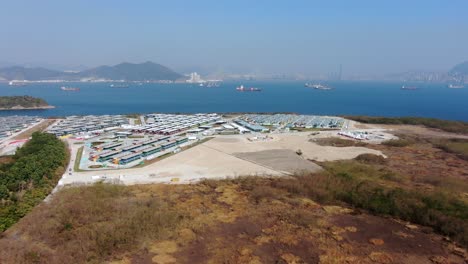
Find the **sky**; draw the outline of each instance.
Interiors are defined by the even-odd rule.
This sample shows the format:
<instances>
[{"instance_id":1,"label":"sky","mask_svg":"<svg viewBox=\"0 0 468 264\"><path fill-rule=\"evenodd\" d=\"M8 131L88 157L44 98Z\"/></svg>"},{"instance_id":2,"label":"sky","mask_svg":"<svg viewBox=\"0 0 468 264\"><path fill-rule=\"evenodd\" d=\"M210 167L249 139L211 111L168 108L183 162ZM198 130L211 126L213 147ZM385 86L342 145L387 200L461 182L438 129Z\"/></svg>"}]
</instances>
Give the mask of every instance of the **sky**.
<instances>
[{"instance_id":1,"label":"sky","mask_svg":"<svg viewBox=\"0 0 468 264\"><path fill-rule=\"evenodd\" d=\"M366 0L329 0L325 1L303 0L202 0L194 1L169 0L165 1L151 0L130 1L126 0L83 0L75 1L53 0L0 0L0 62L4 64L25 64L71 68L84 64L88 67L117 64L121 62L138 62L153 61L183 72L197 69L209 72L228 72L317 75L333 72L342 64L344 76L397 73L411 70L446 71L456 64L468 59L468 0L396 0L388 1Z\"/></svg>"}]
</instances>

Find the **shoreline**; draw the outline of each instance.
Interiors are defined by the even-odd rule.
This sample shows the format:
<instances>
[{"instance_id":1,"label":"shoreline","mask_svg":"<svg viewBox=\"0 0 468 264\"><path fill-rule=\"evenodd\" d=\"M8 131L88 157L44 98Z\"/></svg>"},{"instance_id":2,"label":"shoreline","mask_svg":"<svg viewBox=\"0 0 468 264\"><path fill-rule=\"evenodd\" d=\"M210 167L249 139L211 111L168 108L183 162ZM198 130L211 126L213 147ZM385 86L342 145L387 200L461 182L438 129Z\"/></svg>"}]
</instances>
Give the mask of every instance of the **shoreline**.
<instances>
[{"instance_id":1,"label":"shoreline","mask_svg":"<svg viewBox=\"0 0 468 264\"><path fill-rule=\"evenodd\" d=\"M29 107L20 107L14 106L16 107L8 108L0 108L0 111L7 111L24 110L40 110L53 109L57 107L53 106L47 106Z\"/></svg>"}]
</instances>

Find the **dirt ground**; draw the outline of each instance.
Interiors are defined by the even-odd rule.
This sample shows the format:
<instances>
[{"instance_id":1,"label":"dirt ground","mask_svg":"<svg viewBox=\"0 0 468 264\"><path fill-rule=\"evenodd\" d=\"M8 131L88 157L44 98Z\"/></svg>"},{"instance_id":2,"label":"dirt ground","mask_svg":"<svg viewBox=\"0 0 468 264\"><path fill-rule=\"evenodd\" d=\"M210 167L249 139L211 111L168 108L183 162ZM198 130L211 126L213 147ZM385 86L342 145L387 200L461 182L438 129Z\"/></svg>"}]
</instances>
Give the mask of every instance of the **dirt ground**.
<instances>
[{"instance_id":1,"label":"dirt ground","mask_svg":"<svg viewBox=\"0 0 468 264\"><path fill-rule=\"evenodd\" d=\"M14 140L18 140L27 139L31 137L32 133L36 132L37 131L41 131L45 130L45 129L56 121L55 119L44 119L43 121L36 125L17 135L12 139Z\"/></svg>"},{"instance_id":2,"label":"dirt ground","mask_svg":"<svg viewBox=\"0 0 468 264\"><path fill-rule=\"evenodd\" d=\"M248 152L255 152L269 150L285 149L294 151L301 150L302 154L304 158L319 161L332 161L337 160L352 159L361 154L367 153L379 155L383 154L379 151L363 147L342 147L340 148L328 146L321 146L312 142L309 142L310 137L308 132L301 132L303 133L279 134L272 135L273 139L268 141L263 141L251 142L247 140L248 136L232 136L218 137L207 142L204 145L228 154ZM328 136L324 132L322 136Z\"/></svg>"},{"instance_id":3,"label":"dirt ground","mask_svg":"<svg viewBox=\"0 0 468 264\"><path fill-rule=\"evenodd\" d=\"M291 150L280 149L278 150L267 150L256 152L252 152L234 153L234 157L235 156L242 159L247 160L278 171L282 171L291 173L312 172L316 172L321 170L321 167L301 157L295 152Z\"/></svg>"}]
</instances>

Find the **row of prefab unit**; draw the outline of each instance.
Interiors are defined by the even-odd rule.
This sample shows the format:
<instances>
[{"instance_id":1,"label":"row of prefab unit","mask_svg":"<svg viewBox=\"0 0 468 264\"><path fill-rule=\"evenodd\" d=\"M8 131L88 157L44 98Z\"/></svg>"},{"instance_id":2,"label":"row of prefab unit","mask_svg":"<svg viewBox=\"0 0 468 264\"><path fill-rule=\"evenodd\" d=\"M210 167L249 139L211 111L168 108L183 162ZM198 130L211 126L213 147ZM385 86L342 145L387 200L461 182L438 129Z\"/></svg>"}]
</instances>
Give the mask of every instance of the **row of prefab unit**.
<instances>
[{"instance_id":1,"label":"row of prefab unit","mask_svg":"<svg viewBox=\"0 0 468 264\"><path fill-rule=\"evenodd\" d=\"M106 129L113 127L117 127L129 123L128 118L120 115L112 115L96 116L92 115L90 116L70 116L65 119L61 120L54 125L48 129L48 132L57 135L55 136L60 136L79 133L84 132L94 131Z\"/></svg>"},{"instance_id":2,"label":"row of prefab unit","mask_svg":"<svg viewBox=\"0 0 468 264\"><path fill-rule=\"evenodd\" d=\"M42 119L36 116L6 116L4 117L0 117L0 139L5 138L9 136L13 133L18 132L33 124L38 122L42 120Z\"/></svg>"},{"instance_id":3,"label":"row of prefab unit","mask_svg":"<svg viewBox=\"0 0 468 264\"><path fill-rule=\"evenodd\" d=\"M340 117L317 116L311 115L303 115L285 114L265 115L247 114L242 117L242 119L250 123L262 125L267 126L279 126L283 125L292 128L296 127L305 128L339 128L343 126L345 120Z\"/></svg>"},{"instance_id":4,"label":"row of prefab unit","mask_svg":"<svg viewBox=\"0 0 468 264\"><path fill-rule=\"evenodd\" d=\"M146 121L146 125L139 126L132 129L132 132L165 135L172 135L186 130L190 128L196 127L208 123L223 122L220 116L216 114L207 114L185 115L159 114L148 114Z\"/></svg>"},{"instance_id":5,"label":"row of prefab unit","mask_svg":"<svg viewBox=\"0 0 468 264\"><path fill-rule=\"evenodd\" d=\"M135 144L129 145L124 145L120 142L113 142L100 145L94 147L97 151L101 151L103 152L91 154L90 159L96 161L102 162L111 161L116 164L126 164L133 161L140 159L171 148L182 144L188 141L188 137L182 137L178 138L170 139L170 137L162 137L158 138L150 139Z\"/></svg>"}]
</instances>

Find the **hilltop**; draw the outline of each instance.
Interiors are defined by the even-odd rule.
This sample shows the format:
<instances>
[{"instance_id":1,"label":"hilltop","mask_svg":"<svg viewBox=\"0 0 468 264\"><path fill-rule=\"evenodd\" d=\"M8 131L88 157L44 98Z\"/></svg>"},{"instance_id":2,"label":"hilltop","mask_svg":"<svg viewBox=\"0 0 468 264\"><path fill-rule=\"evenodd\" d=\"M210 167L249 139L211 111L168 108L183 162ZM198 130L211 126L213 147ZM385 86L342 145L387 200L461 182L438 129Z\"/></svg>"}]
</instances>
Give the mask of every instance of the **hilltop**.
<instances>
[{"instance_id":1,"label":"hilltop","mask_svg":"<svg viewBox=\"0 0 468 264\"><path fill-rule=\"evenodd\" d=\"M78 72L66 72L51 70L43 68L29 68L20 66L8 67L0 69L0 79L11 80L27 80L31 81L50 80L66 80L70 81L91 80L99 79L114 80L137 81L148 81L171 80L176 80L184 76L162 65L148 61L140 64L128 63L123 63L113 66L102 66Z\"/></svg>"},{"instance_id":2,"label":"hilltop","mask_svg":"<svg viewBox=\"0 0 468 264\"><path fill-rule=\"evenodd\" d=\"M449 72L452 75L468 75L468 61L466 61L464 62L459 64L453 67Z\"/></svg>"},{"instance_id":3,"label":"hilltop","mask_svg":"<svg viewBox=\"0 0 468 264\"><path fill-rule=\"evenodd\" d=\"M175 80L183 76L166 67L162 65L147 61L149 62L138 64L127 63L123 63L113 66L102 66L88 70L83 71L79 73L80 77L85 78L101 78L115 80L140 81L149 80Z\"/></svg>"},{"instance_id":4,"label":"hilltop","mask_svg":"<svg viewBox=\"0 0 468 264\"><path fill-rule=\"evenodd\" d=\"M41 98L37 98L30 96L0 96L0 110L15 110L22 109L20 110L33 109L44 109L53 108L53 106L50 106L45 100Z\"/></svg>"},{"instance_id":5,"label":"hilltop","mask_svg":"<svg viewBox=\"0 0 468 264\"><path fill-rule=\"evenodd\" d=\"M21 66L11 66L13 67L8 67L0 69L0 78L8 80L39 80L59 78L63 78L66 73L62 72L39 67L33 68L29 68Z\"/></svg>"},{"instance_id":6,"label":"hilltop","mask_svg":"<svg viewBox=\"0 0 468 264\"><path fill-rule=\"evenodd\" d=\"M47 203L42 203L0 236L0 262L7 263L292 263L466 263L468 255L465 249L468 242L468 203L466 194L468 169L468 139L463 135L411 125L406 125L390 120L388 124L399 138L374 144L333 137L313 138L305 144L315 144L337 148L344 152L352 146L364 147L380 151L386 156L362 154L353 159L316 162L324 169L316 172L305 172L282 177L239 177L221 180L208 179L192 184L150 184L129 186L99 183L92 185L76 186L60 189ZM360 124L371 129L373 124Z\"/></svg>"}]
</instances>

